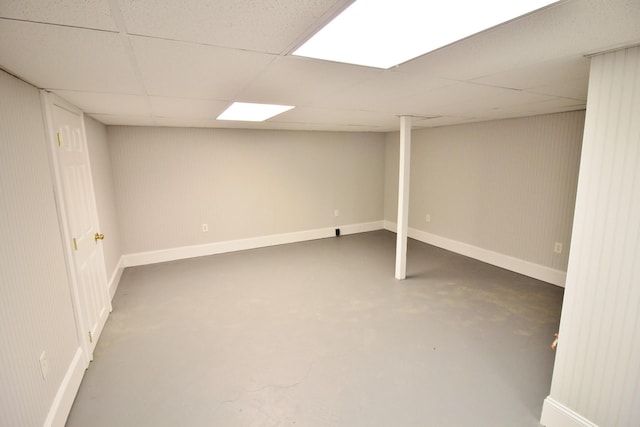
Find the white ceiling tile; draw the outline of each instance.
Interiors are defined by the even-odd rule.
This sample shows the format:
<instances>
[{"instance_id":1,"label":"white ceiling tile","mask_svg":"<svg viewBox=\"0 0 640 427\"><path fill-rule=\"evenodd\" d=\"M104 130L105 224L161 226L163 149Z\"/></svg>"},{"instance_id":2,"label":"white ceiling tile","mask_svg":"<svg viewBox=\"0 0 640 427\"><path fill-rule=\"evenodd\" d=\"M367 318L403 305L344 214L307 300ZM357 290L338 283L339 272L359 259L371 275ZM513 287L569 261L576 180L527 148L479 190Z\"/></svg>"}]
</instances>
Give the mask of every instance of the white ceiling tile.
<instances>
[{"instance_id":1,"label":"white ceiling tile","mask_svg":"<svg viewBox=\"0 0 640 427\"><path fill-rule=\"evenodd\" d=\"M415 129L435 127L452 125L456 124L467 123L475 120L472 118L457 116L441 116L425 120L416 119L412 120L412 127Z\"/></svg>"},{"instance_id":2,"label":"white ceiling tile","mask_svg":"<svg viewBox=\"0 0 640 427\"><path fill-rule=\"evenodd\" d=\"M379 126L355 125L350 125L331 123L284 122L274 122L270 121L262 122L220 121L205 119L155 117L154 122L155 126L178 127L197 127L227 129L245 129L268 130L285 130L340 131L365 132L382 132L394 129L392 128L383 128Z\"/></svg>"},{"instance_id":3,"label":"white ceiling tile","mask_svg":"<svg viewBox=\"0 0 640 427\"><path fill-rule=\"evenodd\" d=\"M378 70L299 57L288 56L279 58L271 64L236 97L243 101L295 105L307 105L327 96L341 93L344 89L366 80L381 72Z\"/></svg>"},{"instance_id":4,"label":"white ceiling tile","mask_svg":"<svg viewBox=\"0 0 640 427\"><path fill-rule=\"evenodd\" d=\"M321 108L297 107L273 118L268 121L273 122L296 122L300 123L337 124L355 126L397 126L400 120L395 115L386 113L356 110L340 110L332 108Z\"/></svg>"},{"instance_id":5,"label":"white ceiling tile","mask_svg":"<svg viewBox=\"0 0 640 427\"><path fill-rule=\"evenodd\" d=\"M209 128L216 127L216 121L212 119L189 117L154 117L153 119L155 126L172 127L184 127L205 128Z\"/></svg>"},{"instance_id":6,"label":"white ceiling tile","mask_svg":"<svg viewBox=\"0 0 640 427\"><path fill-rule=\"evenodd\" d=\"M530 93L523 91L466 83L458 83L454 85L416 93L413 97L406 100L405 106L412 111L425 111L417 115L460 115L470 117L475 116L474 112L504 108L517 105L544 101L550 99L549 96Z\"/></svg>"},{"instance_id":7,"label":"white ceiling tile","mask_svg":"<svg viewBox=\"0 0 640 427\"><path fill-rule=\"evenodd\" d=\"M28 81L41 88L62 89L82 91L124 93L135 94L144 93L142 88L135 77L135 73L118 34L108 32L7 20L0 20L0 65Z\"/></svg>"},{"instance_id":8,"label":"white ceiling tile","mask_svg":"<svg viewBox=\"0 0 640 427\"><path fill-rule=\"evenodd\" d=\"M344 0L291 0L269 1L235 0L202 1L194 0L171 1L159 0L120 0L119 4L124 16L126 27L129 34L143 35L240 49L279 54L291 49L299 41L300 35L314 30L316 25L348 1Z\"/></svg>"},{"instance_id":9,"label":"white ceiling tile","mask_svg":"<svg viewBox=\"0 0 640 427\"><path fill-rule=\"evenodd\" d=\"M140 95L136 95L105 93L85 92L62 90L55 90L54 92L86 113L120 115L151 116L150 106L146 96Z\"/></svg>"},{"instance_id":10,"label":"white ceiling tile","mask_svg":"<svg viewBox=\"0 0 640 427\"><path fill-rule=\"evenodd\" d=\"M459 80L475 79L511 69L529 66L557 58L580 55L613 47L625 43L631 44L640 42L640 33L638 23L640 19L640 2L620 0L603 1L599 0L574 0L560 2L534 13L488 30L401 65L400 69L409 72L426 72L432 75Z\"/></svg>"},{"instance_id":11,"label":"white ceiling tile","mask_svg":"<svg viewBox=\"0 0 640 427\"><path fill-rule=\"evenodd\" d=\"M270 55L190 43L130 36L130 40L148 95L160 96L206 99L231 100L276 57Z\"/></svg>"},{"instance_id":12,"label":"white ceiling tile","mask_svg":"<svg viewBox=\"0 0 640 427\"><path fill-rule=\"evenodd\" d=\"M437 88L443 88L456 84L457 82L444 79L431 77L427 75L409 74L391 70L377 73L361 83L345 89L337 93L330 94L318 100L315 105L326 107L334 107L342 109L357 109L384 112L397 115L404 114L416 114L418 113L404 106L407 99L415 96L417 92L423 92Z\"/></svg>"},{"instance_id":13,"label":"white ceiling tile","mask_svg":"<svg viewBox=\"0 0 640 427\"><path fill-rule=\"evenodd\" d=\"M578 100L586 101L588 90L588 76L574 79L573 80L556 82L544 84L540 86L533 87L529 92L575 99Z\"/></svg>"},{"instance_id":14,"label":"white ceiling tile","mask_svg":"<svg viewBox=\"0 0 640 427\"><path fill-rule=\"evenodd\" d=\"M112 19L109 3L104 0L1 0L0 5L0 17L29 21L58 24L62 25L105 30L110 31L116 31L117 29Z\"/></svg>"},{"instance_id":15,"label":"white ceiling tile","mask_svg":"<svg viewBox=\"0 0 640 427\"><path fill-rule=\"evenodd\" d=\"M204 119L214 120L230 103L223 101L179 98L159 97L149 97L153 114L157 118L176 118L178 119L191 118L199 120Z\"/></svg>"},{"instance_id":16,"label":"white ceiling tile","mask_svg":"<svg viewBox=\"0 0 640 427\"><path fill-rule=\"evenodd\" d=\"M392 128L387 128L379 126L363 125L354 125L334 123L320 123L298 122L273 122L269 121L263 122L229 122L225 123L218 121L214 127L223 128L259 129L280 130L296 130L319 131L334 131L357 132L386 132L394 129Z\"/></svg>"},{"instance_id":17,"label":"white ceiling tile","mask_svg":"<svg viewBox=\"0 0 640 427\"><path fill-rule=\"evenodd\" d=\"M502 87L518 89L529 89L542 86L548 86L549 84L566 82L578 79L582 82L588 81L590 59L581 55L576 56L560 58L535 64L535 67L529 66L512 69L473 80L473 82L478 83Z\"/></svg>"},{"instance_id":18,"label":"white ceiling tile","mask_svg":"<svg viewBox=\"0 0 640 427\"><path fill-rule=\"evenodd\" d=\"M586 108L586 104L577 100L562 98L553 98L545 101L513 106L494 111L494 116L505 117L514 117L536 115L560 112L581 110Z\"/></svg>"},{"instance_id":19,"label":"white ceiling tile","mask_svg":"<svg viewBox=\"0 0 640 427\"><path fill-rule=\"evenodd\" d=\"M283 56L351 0L279 0L260 2L249 0L187 0L179 2L160 0L0 0L0 67L39 87L53 90L107 124L215 127L237 127L255 129L355 130L382 131L399 129L397 115L439 116L430 120L414 120L415 127L439 126L476 121L583 109L587 94L589 61L584 54L640 43L640 0L565 0L540 11L489 30L389 70L383 70ZM215 121L215 117L231 100L298 105L296 109L262 123ZM129 33L113 33L115 26Z\"/></svg>"},{"instance_id":20,"label":"white ceiling tile","mask_svg":"<svg viewBox=\"0 0 640 427\"><path fill-rule=\"evenodd\" d=\"M140 126L157 126L156 122L149 116L141 116L122 114L123 115L113 114L88 114L93 118L106 125Z\"/></svg>"}]
</instances>

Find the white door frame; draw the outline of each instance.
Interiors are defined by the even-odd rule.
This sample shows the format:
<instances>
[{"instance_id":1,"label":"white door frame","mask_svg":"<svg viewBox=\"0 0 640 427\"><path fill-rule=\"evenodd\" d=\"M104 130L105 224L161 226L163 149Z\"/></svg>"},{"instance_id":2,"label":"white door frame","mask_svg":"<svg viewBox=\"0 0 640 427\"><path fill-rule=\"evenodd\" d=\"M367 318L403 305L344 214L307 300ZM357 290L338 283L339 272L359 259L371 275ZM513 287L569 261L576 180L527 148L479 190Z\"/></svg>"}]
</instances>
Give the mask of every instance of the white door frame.
<instances>
[{"instance_id":1,"label":"white door frame","mask_svg":"<svg viewBox=\"0 0 640 427\"><path fill-rule=\"evenodd\" d=\"M72 302L76 327L76 333L79 345L83 351L86 369L93 357L87 338L89 327L85 322L82 311L78 280L74 263L73 246L73 236L71 235L67 210L64 200L63 189L58 158L56 151L58 147L57 135L53 125L53 120L51 108L55 105L80 116L82 137L87 145L84 116L82 111L50 92L41 89L41 102L45 124L46 139L49 147L48 151L51 167L53 187L58 215L59 226L62 237L66 271L69 279L70 294ZM108 290L105 285L104 289L109 313L112 309ZM95 196L93 183L91 179L92 196L95 207ZM99 251L102 264L104 265L103 251ZM96 211L95 224L99 225Z\"/></svg>"}]
</instances>

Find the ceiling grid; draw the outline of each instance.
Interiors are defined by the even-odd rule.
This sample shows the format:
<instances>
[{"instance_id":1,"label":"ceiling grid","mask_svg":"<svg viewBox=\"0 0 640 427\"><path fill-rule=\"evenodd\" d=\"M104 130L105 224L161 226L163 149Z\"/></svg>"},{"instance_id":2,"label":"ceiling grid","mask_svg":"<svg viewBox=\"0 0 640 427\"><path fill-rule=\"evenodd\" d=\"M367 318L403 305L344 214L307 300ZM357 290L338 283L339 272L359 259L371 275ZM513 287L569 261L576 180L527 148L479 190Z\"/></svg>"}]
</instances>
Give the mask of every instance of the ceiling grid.
<instances>
[{"instance_id":1,"label":"ceiling grid","mask_svg":"<svg viewBox=\"0 0 640 427\"><path fill-rule=\"evenodd\" d=\"M0 4L0 67L40 88L51 90L107 125L170 126L385 132L399 130L398 115L430 118L414 121L415 127L429 127L585 109L589 69L589 54L640 42L640 0L566 0L429 53L387 70L291 56L290 52L350 4L352 0L277 0L258 2L247 0L185 0L177 3L158 0L3 0ZM263 122L216 121L216 117L234 101L293 105L297 107Z\"/></svg>"}]
</instances>

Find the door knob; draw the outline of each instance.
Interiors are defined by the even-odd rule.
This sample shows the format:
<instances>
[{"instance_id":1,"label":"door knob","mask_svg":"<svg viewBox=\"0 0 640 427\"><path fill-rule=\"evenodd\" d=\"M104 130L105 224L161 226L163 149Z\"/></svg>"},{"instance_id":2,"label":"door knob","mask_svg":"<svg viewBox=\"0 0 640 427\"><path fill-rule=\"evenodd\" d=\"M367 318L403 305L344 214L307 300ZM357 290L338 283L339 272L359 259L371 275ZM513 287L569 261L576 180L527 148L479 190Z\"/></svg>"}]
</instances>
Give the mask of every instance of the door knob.
<instances>
[{"instance_id":1,"label":"door knob","mask_svg":"<svg viewBox=\"0 0 640 427\"><path fill-rule=\"evenodd\" d=\"M97 243L98 240L103 240L104 238L104 234L102 234L97 233L94 235L94 239Z\"/></svg>"}]
</instances>

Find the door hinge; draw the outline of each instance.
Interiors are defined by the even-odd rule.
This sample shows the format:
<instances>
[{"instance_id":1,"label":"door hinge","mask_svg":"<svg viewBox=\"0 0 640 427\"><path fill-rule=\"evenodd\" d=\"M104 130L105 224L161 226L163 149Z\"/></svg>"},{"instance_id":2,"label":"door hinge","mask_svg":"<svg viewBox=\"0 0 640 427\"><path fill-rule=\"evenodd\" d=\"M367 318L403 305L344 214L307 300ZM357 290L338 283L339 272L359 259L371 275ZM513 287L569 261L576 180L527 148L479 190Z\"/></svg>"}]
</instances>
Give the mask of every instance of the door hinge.
<instances>
[{"instance_id":1,"label":"door hinge","mask_svg":"<svg viewBox=\"0 0 640 427\"><path fill-rule=\"evenodd\" d=\"M91 343L93 342L92 332L90 331L88 332L90 344Z\"/></svg>"},{"instance_id":2,"label":"door hinge","mask_svg":"<svg viewBox=\"0 0 640 427\"><path fill-rule=\"evenodd\" d=\"M62 137L59 131L57 134L57 136L58 146L61 147L62 143Z\"/></svg>"},{"instance_id":3,"label":"door hinge","mask_svg":"<svg viewBox=\"0 0 640 427\"><path fill-rule=\"evenodd\" d=\"M73 238L73 242L74 250L77 251L78 249L77 242L76 238Z\"/></svg>"}]
</instances>

